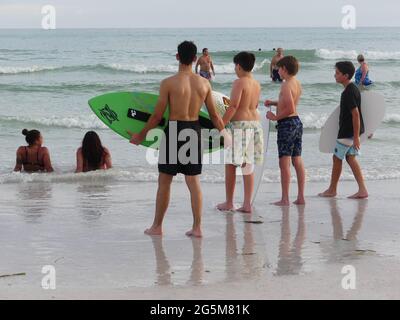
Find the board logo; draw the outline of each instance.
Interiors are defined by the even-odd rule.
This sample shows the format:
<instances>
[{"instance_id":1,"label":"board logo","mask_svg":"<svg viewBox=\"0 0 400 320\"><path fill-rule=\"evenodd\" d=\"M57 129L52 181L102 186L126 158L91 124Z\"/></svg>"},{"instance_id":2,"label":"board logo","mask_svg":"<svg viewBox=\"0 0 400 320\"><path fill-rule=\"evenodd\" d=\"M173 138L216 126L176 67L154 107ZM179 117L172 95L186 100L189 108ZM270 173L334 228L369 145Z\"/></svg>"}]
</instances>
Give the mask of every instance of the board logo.
<instances>
[{"instance_id":1,"label":"board logo","mask_svg":"<svg viewBox=\"0 0 400 320\"><path fill-rule=\"evenodd\" d=\"M108 120L110 125L114 122L119 120L116 112L114 111L106 104L103 109L100 110L100 115L101 113L102 117Z\"/></svg>"}]
</instances>

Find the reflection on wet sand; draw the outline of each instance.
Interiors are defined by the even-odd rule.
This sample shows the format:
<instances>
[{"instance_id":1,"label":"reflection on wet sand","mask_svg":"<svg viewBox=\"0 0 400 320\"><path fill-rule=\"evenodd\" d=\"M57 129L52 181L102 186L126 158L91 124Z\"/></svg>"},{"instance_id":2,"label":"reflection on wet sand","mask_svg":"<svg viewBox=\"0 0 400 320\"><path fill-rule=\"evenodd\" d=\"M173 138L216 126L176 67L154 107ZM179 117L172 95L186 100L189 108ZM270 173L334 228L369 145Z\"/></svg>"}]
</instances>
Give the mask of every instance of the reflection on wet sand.
<instances>
[{"instance_id":1,"label":"reflection on wet sand","mask_svg":"<svg viewBox=\"0 0 400 320\"><path fill-rule=\"evenodd\" d=\"M257 243L256 243L253 230L254 227L252 223L245 223L250 217L243 217L239 223L243 226L243 240L241 250L239 248L235 223L233 214L226 214L225 250L225 265L224 270L225 280L231 282L243 279L250 279L260 277L266 264L265 251L264 243L261 249ZM164 249L164 242L163 237L153 236L152 243L155 254L156 266L156 276L155 285L172 285L176 284L173 278L174 274L173 270ZM203 238L191 238L192 250L192 259L190 267L190 274L186 282L187 285L201 285L205 283L205 273L211 271L206 271L203 258ZM212 271L211 277L218 275L217 271ZM181 278L180 275L176 275L177 279ZM215 251L215 246L210 250ZM214 270L219 270L216 265Z\"/></svg>"},{"instance_id":2,"label":"reflection on wet sand","mask_svg":"<svg viewBox=\"0 0 400 320\"><path fill-rule=\"evenodd\" d=\"M155 254L156 262L156 275L157 277L155 283L157 285L163 286L166 285L172 285L171 272L171 268L163 246L163 238L159 236L152 237L152 242Z\"/></svg>"},{"instance_id":3,"label":"reflection on wet sand","mask_svg":"<svg viewBox=\"0 0 400 320\"><path fill-rule=\"evenodd\" d=\"M18 185L17 200L19 202L17 207L21 209L26 222L31 223L36 223L40 222L40 218L47 212L49 211L50 204L52 197L52 185L45 183L26 183Z\"/></svg>"},{"instance_id":4,"label":"reflection on wet sand","mask_svg":"<svg viewBox=\"0 0 400 320\"><path fill-rule=\"evenodd\" d=\"M300 274L303 265L302 250L306 235L305 216L304 217L305 206L296 206L298 214L297 230L295 238L292 245L291 240L290 217L290 207L282 207L281 237L279 247L279 253L277 267L275 274L279 276L286 275L295 275Z\"/></svg>"},{"instance_id":5,"label":"reflection on wet sand","mask_svg":"<svg viewBox=\"0 0 400 320\"><path fill-rule=\"evenodd\" d=\"M99 219L103 214L107 213L109 209L112 205L110 202L110 189L107 185L101 184L96 185L94 184L82 184L78 186L77 191L80 196L80 202L79 206L78 206L83 214L84 220L91 221Z\"/></svg>"},{"instance_id":6,"label":"reflection on wet sand","mask_svg":"<svg viewBox=\"0 0 400 320\"><path fill-rule=\"evenodd\" d=\"M159 236L152 236L152 242L155 254L156 264L156 277L155 284L161 286L170 285L174 285L172 277L173 272L172 272L170 263L165 252L163 244L163 238ZM204 280L204 273L205 271L202 253L202 238L193 238L191 239L193 251L190 276L188 280L188 284L193 285L201 285Z\"/></svg>"},{"instance_id":7,"label":"reflection on wet sand","mask_svg":"<svg viewBox=\"0 0 400 320\"><path fill-rule=\"evenodd\" d=\"M354 217L353 223L351 227L345 237L344 234L343 225L341 216L338 207L336 199L332 199L330 202L331 213L333 230L333 236L334 240L346 240L350 241L357 240L357 235L360 230L361 229L365 211L366 211L368 200L359 200L356 213Z\"/></svg>"},{"instance_id":8,"label":"reflection on wet sand","mask_svg":"<svg viewBox=\"0 0 400 320\"><path fill-rule=\"evenodd\" d=\"M256 242L254 238L253 225L252 223L247 223L251 218L251 216L242 216L242 223L244 224L243 231L243 245L240 253L238 249L238 239L234 219L234 215L230 214L226 214L226 231L225 235L226 239L225 265L226 279L228 281L235 281L241 279L248 279L257 278L261 273L265 264L265 259L261 256L260 251L257 247Z\"/></svg>"},{"instance_id":9,"label":"reflection on wet sand","mask_svg":"<svg viewBox=\"0 0 400 320\"><path fill-rule=\"evenodd\" d=\"M333 241L328 243L326 242L321 243L321 247L328 262L341 262L344 258L349 257L355 258L360 256L354 254L358 247L358 243L357 236L362 227L363 221L369 200L357 200L357 207L351 227L350 227L345 235L343 223L337 199L331 199L329 203L330 209L333 232ZM350 214L346 211L346 215Z\"/></svg>"}]
</instances>

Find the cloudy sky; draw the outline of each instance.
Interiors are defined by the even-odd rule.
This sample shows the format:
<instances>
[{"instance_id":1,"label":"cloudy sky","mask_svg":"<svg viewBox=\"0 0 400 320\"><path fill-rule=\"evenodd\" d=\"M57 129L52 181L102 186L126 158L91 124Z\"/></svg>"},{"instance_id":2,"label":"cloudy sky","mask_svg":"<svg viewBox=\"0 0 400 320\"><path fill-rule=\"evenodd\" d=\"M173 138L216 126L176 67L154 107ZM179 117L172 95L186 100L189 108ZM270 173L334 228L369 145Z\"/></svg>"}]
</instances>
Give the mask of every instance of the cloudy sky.
<instances>
[{"instance_id":1,"label":"cloudy sky","mask_svg":"<svg viewBox=\"0 0 400 320\"><path fill-rule=\"evenodd\" d=\"M399 14L400 10L400 0L331 0L327 1L317 0L205 0L198 1L182 0L45 0L18 0L14 1L0 0L0 28L40 28L42 19L41 8L46 4L52 5L56 8L57 16L57 28L108 28L112 27L137 28L154 28L165 27L170 28L203 27L340 27L343 18L342 7L346 5L352 5L356 8L357 26L400 26Z\"/></svg>"}]
</instances>

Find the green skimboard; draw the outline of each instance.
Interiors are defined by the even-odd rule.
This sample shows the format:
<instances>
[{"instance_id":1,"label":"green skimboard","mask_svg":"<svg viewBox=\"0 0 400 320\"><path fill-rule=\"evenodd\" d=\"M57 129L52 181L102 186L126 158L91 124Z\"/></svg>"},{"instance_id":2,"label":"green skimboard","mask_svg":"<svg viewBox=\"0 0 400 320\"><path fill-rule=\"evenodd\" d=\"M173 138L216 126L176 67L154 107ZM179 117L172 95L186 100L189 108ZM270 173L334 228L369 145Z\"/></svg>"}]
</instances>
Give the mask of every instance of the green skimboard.
<instances>
[{"instance_id":1,"label":"green skimboard","mask_svg":"<svg viewBox=\"0 0 400 320\"><path fill-rule=\"evenodd\" d=\"M130 141L129 131L133 133L139 133L145 126L148 120L154 111L159 96L153 94L138 92L114 92L95 97L89 100L89 105L98 118L107 126L112 130L124 138ZM208 148L204 148L205 152L211 152L216 151L223 147L219 137L207 137L203 143L205 147L208 143ZM204 129L215 129L205 107L203 106L200 111L199 118L200 125ZM229 100L223 95L214 91L213 96L216 101L218 111L222 109L225 110L228 106ZM156 128L164 130L168 124L169 114L169 108L165 111L163 118ZM144 140L140 145L156 149L159 147L160 142L156 139L152 140ZM212 139L219 139L217 141Z\"/></svg>"}]
</instances>

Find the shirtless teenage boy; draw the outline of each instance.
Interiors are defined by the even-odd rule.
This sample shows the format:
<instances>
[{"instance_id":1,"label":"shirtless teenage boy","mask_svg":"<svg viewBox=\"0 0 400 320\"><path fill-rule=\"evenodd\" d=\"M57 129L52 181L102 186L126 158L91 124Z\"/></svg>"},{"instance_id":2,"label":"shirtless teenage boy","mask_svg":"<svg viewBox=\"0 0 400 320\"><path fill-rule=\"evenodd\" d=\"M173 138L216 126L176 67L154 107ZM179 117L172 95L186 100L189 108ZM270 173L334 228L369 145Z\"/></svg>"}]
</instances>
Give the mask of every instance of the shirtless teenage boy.
<instances>
[{"instance_id":1,"label":"shirtless teenage boy","mask_svg":"<svg viewBox=\"0 0 400 320\"><path fill-rule=\"evenodd\" d=\"M224 130L224 125L221 117L217 114L212 94L210 83L206 80L192 72L192 65L196 60L197 48L193 42L184 41L178 47L176 58L179 62L179 70L177 74L162 81L160 88L159 98L153 114L148 121L144 129L138 134L131 134L131 143L139 144L145 139L146 135L151 129L155 128L162 119L168 104L169 106L169 123L165 131L164 143L161 148L158 168L159 175L155 217L152 226L144 232L149 235L162 235L162 223L169 204L170 194L170 187L174 176L180 173L185 174L185 180L191 195L191 202L194 222L191 230L186 233L187 236L201 237L202 193L199 179L202 169L201 134L199 120L199 113L201 106L205 102L211 119L215 127L220 131ZM187 163L182 163L179 158L179 148L187 143L195 147L189 149L189 160L195 157L196 161L191 160ZM180 141L178 134L184 130L195 134L196 140ZM160 160L165 154L165 162Z\"/></svg>"},{"instance_id":2,"label":"shirtless teenage boy","mask_svg":"<svg viewBox=\"0 0 400 320\"><path fill-rule=\"evenodd\" d=\"M267 114L267 118L273 121L277 121L279 161L281 176L282 196L281 200L273 204L280 206L289 206L289 188L291 175L290 170L290 162L295 167L298 183L298 196L294 204L299 205L305 205L304 193L305 181L305 171L303 161L301 156L302 150L302 144L303 126L297 112L297 108L302 91L301 84L295 77L299 68L298 60L292 56L288 56L281 59L277 64L279 68L279 74L284 81L281 87L279 101L265 101L265 106L277 106L277 110L276 115L270 111Z\"/></svg>"},{"instance_id":3,"label":"shirtless teenage boy","mask_svg":"<svg viewBox=\"0 0 400 320\"><path fill-rule=\"evenodd\" d=\"M230 122L228 126L231 129L233 138L233 148L227 154L225 169L226 202L220 204L216 207L222 211L230 211L235 210L233 201L236 179L236 168L242 166L244 185L244 201L242 206L238 211L245 213L252 213L251 203L254 187L254 179L253 164L262 164L263 158L263 131L257 109L259 102L261 87L258 81L253 78L252 72L255 62L255 58L254 54L246 52L241 52L234 57L235 71L238 78L233 84L230 101L230 105L223 117L224 124Z\"/></svg>"}]
</instances>

